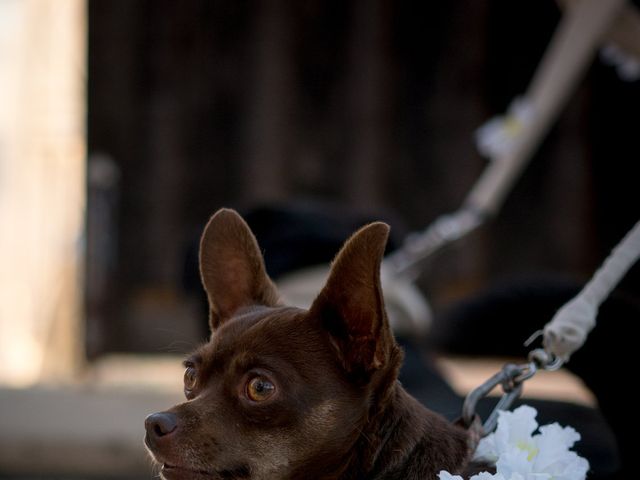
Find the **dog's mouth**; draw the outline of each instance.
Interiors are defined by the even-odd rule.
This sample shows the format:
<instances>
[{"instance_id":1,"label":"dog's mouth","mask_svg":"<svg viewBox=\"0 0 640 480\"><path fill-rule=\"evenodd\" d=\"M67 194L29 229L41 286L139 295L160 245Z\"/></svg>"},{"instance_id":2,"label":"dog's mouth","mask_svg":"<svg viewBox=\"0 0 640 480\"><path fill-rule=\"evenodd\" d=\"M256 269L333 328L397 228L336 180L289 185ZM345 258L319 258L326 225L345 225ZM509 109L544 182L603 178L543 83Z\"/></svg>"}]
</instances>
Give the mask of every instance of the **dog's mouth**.
<instances>
[{"instance_id":1,"label":"dog's mouth","mask_svg":"<svg viewBox=\"0 0 640 480\"><path fill-rule=\"evenodd\" d=\"M168 462L166 457L155 452L149 443L147 438L145 438L145 443L153 459L156 463L161 465L160 475L163 479L168 480L246 480L251 478L250 470L248 466L244 465L229 469L212 470L193 468Z\"/></svg>"},{"instance_id":2,"label":"dog's mouth","mask_svg":"<svg viewBox=\"0 0 640 480\"><path fill-rule=\"evenodd\" d=\"M246 479L250 478L248 467L242 467L234 469L217 471L197 470L164 463L161 472L162 477L167 480L198 480L202 479L217 480L233 480Z\"/></svg>"},{"instance_id":3,"label":"dog's mouth","mask_svg":"<svg viewBox=\"0 0 640 480\"><path fill-rule=\"evenodd\" d=\"M161 472L162 477L168 480L180 480L206 478L216 478L215 473L204 470L195 470L164 463Z\"/></svg>"}]
</instances>

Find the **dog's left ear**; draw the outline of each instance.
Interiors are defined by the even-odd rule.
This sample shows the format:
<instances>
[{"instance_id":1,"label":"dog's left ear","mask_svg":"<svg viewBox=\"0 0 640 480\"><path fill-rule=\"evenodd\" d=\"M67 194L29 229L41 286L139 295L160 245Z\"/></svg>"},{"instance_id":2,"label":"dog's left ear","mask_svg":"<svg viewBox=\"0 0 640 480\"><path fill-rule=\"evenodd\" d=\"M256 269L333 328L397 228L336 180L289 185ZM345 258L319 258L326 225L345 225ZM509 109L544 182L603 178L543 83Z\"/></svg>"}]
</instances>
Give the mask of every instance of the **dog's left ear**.
<instances>
[{"instance_id":1,"label":"dog's left ear","mask_svg":"<svg viewBox=\"0 0 640 480\"><path fill-rule=\"evenodd\" d=\"M321 320L323 327L326 329L344 367L350 373L367 375L384 365L394 342L385 311L380 278L380 268L389 232L389 226L383 223L377 222L364 227L354 234L345 244L338 254L332 265L328 280L319 295L311 306L310 315Z\"/></svg>"}]
</instances>

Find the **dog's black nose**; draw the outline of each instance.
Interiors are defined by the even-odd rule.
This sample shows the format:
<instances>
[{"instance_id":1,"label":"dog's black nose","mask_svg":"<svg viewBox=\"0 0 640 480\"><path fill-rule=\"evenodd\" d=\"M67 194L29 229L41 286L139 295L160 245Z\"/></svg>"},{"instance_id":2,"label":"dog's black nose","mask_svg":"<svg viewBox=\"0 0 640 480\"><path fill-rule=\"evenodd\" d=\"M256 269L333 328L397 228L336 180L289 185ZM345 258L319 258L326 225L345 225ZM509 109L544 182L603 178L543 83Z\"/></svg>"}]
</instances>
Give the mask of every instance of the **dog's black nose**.
<instances>
[{"instance_id":1,"label":"dog's black nose","mask_svg":"<svg viewBox=\"0 0 640 480\"><path fill-rule=\"evenodd\" d=\"M145 418L145 427L148 435L152 437L163 437L170 434L176 430L178 425L177 418L175 414L167 412L153 413Z\"/></svg>"}]
</instances>

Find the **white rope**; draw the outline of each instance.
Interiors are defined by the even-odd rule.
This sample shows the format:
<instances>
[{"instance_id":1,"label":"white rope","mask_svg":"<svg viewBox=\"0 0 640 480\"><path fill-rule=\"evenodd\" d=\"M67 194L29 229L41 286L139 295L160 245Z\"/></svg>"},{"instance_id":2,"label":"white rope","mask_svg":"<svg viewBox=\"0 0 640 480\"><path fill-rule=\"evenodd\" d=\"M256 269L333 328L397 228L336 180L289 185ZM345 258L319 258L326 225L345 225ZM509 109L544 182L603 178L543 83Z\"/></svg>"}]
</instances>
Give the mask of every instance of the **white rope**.
<instances>
[{"instance_id":1,"label":"white rope","mask_svg":"<svg viewBox=\"0 0 640 480\"><path fill-rule=\"evenodd\" d=\"M544 349L566 362L570 356L583 345L589 332L594 328L599 307L640 256L640 220L616 247L579 294L561 308L544 328Z\"/></svg>"},{"instance_id":2,"label":"white rope","mask_svg":"<svg viewBox=\"0 0 640 480\"><path fill-rule=\"evenodd\" d=\"M618 17L626 4L625 0L581 0L563 16L521 102L525 105L525 114L514 115L516 108L505 117L504 129L514 136L486 168L465 200L465 206L489 216L495 214L501 207L507 194L520 176L534 152L568 101L595 55L604 37Z\"/></svg>"},{"instance_id":3,"label":"white rope","mask_svg":"<svg viewBox=\"0 0 640 480\"><path fill-rule=\"evenodd\" d=\"M420 274L422 262L449 243L470 233L499 211L508 193L520 176L534 152L572 94L608 32L625 11L626 0L579 0L563 17L525 95L520 101L516 101L505 117L493 122L478 138L482 152L490 156L492 160L475 183L460 209L452 214L440 217L425 230L412 234L401 248L385 259L390 271L397 276L413 280ZM614 42L633 47L640 43L637 39L636 17L626 18L621 27L615 29L618 34Z\"/></svg>"}]
</instances>

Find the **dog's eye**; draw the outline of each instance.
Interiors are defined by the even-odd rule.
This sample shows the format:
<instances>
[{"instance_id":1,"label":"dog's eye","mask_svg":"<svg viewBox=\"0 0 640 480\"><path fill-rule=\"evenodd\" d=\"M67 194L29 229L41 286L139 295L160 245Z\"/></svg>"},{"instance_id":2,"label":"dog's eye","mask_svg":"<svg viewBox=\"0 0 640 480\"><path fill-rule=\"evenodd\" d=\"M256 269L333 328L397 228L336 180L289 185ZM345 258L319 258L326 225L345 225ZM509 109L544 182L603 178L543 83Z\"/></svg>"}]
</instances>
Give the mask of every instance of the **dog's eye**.
<instances>
[{"instance_id":1,"label":"dog's eye","mask_svg":"<svg viewBox=\"0 0 640 480\"><path fill-rule=\"evenodd\" d=\"M266 400L272 396L275 392L275 385L265 378L260 376L256 376L249 381L246 386L246 394L249 399L255 402L260 402Z\"/></svg>"},{"instance_id":2,"label":"dog's eye","mask_svg":"<svg viewBox=\"0 0 640 480\"><path fill-rule=\"evenodd\" d=\"M184 373L184 386L185 394L188 399L197 385L197 372L194 366L188 365Z\"/></svg>"}]
</instances>

